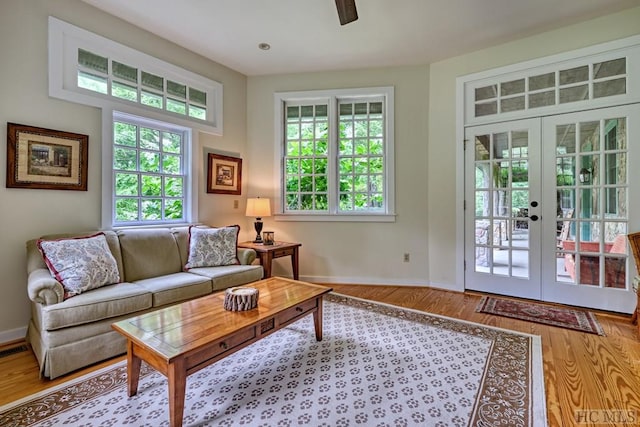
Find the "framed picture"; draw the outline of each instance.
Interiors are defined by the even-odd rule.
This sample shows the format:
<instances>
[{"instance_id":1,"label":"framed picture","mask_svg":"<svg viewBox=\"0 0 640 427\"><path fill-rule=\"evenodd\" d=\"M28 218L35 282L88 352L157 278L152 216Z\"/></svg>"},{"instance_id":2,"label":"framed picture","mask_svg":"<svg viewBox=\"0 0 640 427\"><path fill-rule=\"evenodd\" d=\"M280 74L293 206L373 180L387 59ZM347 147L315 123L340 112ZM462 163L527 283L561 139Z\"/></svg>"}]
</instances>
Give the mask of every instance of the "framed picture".
<instances>
[{"instance_id":1,"label":"framed picture","mask_svg":"<svg viewBox=\"0 0 640 427\"><path fill-rule=\"evenodd\" d=\"M87 191L88 136L74 133L47 129L12 123L7 123L7 167L6 188L21 188Z\"/></svg>"},{"instance_id":2,"label":"framed picture","mask_svg":"<svg viewBox=\"0 0 640 427\"><path fill-rule=\"evenodd\" d=\"M241 195L241 182L242 162L241 158L232 157L209 153L208 158L207 193Z\"/></svg>"}]
</instances>

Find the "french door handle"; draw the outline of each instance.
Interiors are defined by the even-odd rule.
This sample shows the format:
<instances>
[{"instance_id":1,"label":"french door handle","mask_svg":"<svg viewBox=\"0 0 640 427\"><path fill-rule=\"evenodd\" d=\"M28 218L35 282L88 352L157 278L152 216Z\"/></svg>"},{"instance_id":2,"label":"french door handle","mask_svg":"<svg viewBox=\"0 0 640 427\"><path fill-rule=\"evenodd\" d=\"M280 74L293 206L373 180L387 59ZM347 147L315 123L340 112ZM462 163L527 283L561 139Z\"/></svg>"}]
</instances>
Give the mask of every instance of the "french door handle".
<instances>
[{"instance_id":1,"label":"french door handle","mask_svg":"<svg viewBox=\"0 0 640 427\"><path fill-rule=\"evenodd\" d=\"M530 221L536 221L540 218L536 215L532 215L528 218L532 220Z\"/></svg>"}]
</instances>

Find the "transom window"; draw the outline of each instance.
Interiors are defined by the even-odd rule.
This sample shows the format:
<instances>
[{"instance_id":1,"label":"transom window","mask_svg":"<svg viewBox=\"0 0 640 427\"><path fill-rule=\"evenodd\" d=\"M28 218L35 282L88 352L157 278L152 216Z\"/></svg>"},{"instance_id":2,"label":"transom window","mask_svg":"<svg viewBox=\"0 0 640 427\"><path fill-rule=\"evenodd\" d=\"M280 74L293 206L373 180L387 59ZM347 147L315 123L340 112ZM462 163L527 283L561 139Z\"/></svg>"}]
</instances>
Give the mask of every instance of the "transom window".
<instances>
[{"instance_id":1,"label":"transom window","mask_svg":"<svg viewBox=\"0 0 640 427\"><path fill-rule=\"evenodd\" d=\"M497 75L494 70L484 71L473 75L472 80L465 81L462 88L464 98L470 101L464 105L464 122L466 126L558 114L562 113L636 103L640 101L640 86L633 78L640 66L640 44L637 37L609 42L595 48L585 48L569 54L561 54L503 67Z\"/></svg>"},{"instance_id":2,"label":"transom window","mask_svg":"<svg viewBox=\"0 0 640 427\"><path fill-rule=\"evenodd\" d=\"M283 153L281 167L282 185L281 194L281 214L303 220L342 216L354 220L360 215L373 216L393 215L394 210L393 179L393 88L388 88L287 93L275 94L282 125L278 139L279 151Z\"/></svg>"},{"instance_id":3,"label":"transom window","mask_svg":"<svg viewBox=\"0 0 640 427\"><path fill-rule=\"evenodd\" d=\"M218 135L222 134L222 106L223 88L220 83L62 21L49 16L49 94L54 97L95 107L131 112L161 120L169 120L182 126L190 126L206 132Z\"/></svg>"},{"instance_id":4,"label":"transom window","mask_svg":"<svg viewBox=\"0 0 640 427\"><path fill-rule=\"evenodd\" d=\"M113 122L113 139L112 143L113 163L112 171L113 217L113 226L164 224L169 223L184 223L187 219L187 171L186 162L188 146L188 132L170 125L158 123L127 115L115 114Z\"/></svg>"},{"instance_id":5,"label":"transom window","mask_svg":"<svg viewBox=\"0 0 640 427\"><path fill-rule=\"evenodd\" d=\"M207 95L206 91L164 77L83 49L77 49L77 84L80 88L166 111L206 121L207 115Z\"/></svg>"}]
</instances>

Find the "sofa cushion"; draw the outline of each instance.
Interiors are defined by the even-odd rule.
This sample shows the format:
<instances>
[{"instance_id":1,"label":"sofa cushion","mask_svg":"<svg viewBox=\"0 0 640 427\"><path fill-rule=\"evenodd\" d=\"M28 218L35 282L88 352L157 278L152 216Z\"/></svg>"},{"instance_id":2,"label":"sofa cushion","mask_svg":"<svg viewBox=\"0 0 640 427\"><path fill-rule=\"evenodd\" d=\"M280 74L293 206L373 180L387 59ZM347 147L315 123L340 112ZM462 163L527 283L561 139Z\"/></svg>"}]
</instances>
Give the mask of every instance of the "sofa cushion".
<instances>
[{"instance_id":1,"label":"sofa cushion","mask_svg":"<svg viewBox=\"0 0 640 427\"><path fill-rule=\"evenodd\" d=\"M158 307L206 295L212 292L212 283L210 279L201 275L197 275L189 273L182 272L136 281L137 285L146 289L153 294L153 307Z\"/></svg>"},{"instance_id":2,"label":"sofa cushion","mask_svg":"<svg viewBox=\"0 0 640 427\"><path fill-rule=\"evenodd\" d=\"M33 304L35 312L33 314L40 329L45 330L54 330L97 321L133 313L150 308L152 304L152 294L144 288L127 282L106 286L81 294L57 304L49 305Z\"/></svg>"},{"instance_id":3,"label":"sofa cushion","mask_svg":"<svg viewBox=\"0 0 640 427\"><path fill-rule=\"evenodd\" d=\"M188 260L185 266L185 270L198 267L210 267L232 265L240 263L237 256L237 238L240 228L237 224L233 226L218 228L207 228L190 227L189 232L189 245Z\"/></svg>"},{"instance_id":4,"label":"sofa cushion","mask_svg":"<svg viewBox=\"0 0 640 427\"><path fill-rule=\"evenodd\" d=\"M126 229L117 231L120 243L125 277L124 280L130 282L176 273L182 271L182 266L177 244L173 234L169 229Z\"/></svg>"},{"instance_id":5,"label":"sofa cushion","mask_svg":"<svg viewBox=\"0 0 640 427\"><path fill-rule=\"evenodd\" d=\"M98 233L94 235L53 240L38 240L37 245L42 254L51 273L63 286L65 291L64 295L65 299L99 287L120 282L120 276L115 258L111 253L104 234Z\"/></svg>"},{"instance_id":6,"label":"sofa cushion","mask_svg":"<svg viewBox=\"0 0 640 427\"><path fill-rule=\"evenodd\" d=\"M263 268L259 265L231 265L227 266L211 267L194 268L188 271L191 273L211 278L213 287L213 291L216 291L257 281L262 279L263 273Z\"/></svg>"}]
</instances>

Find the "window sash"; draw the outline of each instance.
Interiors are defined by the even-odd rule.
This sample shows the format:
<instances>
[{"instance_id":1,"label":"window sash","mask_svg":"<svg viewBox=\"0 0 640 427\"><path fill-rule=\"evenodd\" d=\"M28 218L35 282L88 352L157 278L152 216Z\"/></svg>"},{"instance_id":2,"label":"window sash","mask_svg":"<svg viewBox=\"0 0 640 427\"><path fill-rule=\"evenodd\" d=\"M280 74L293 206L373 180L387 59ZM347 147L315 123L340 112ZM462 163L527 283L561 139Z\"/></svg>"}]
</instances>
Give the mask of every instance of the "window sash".
<instances>
[{"instance_id":1,"label":"window sash","mask_svg":"<svg viewBox=\"0 0 640 427\"><path fill-rule=\"evenodd\" d=\"M393 88L362 88L364 89L276 93L277 137L279 160L278 200L279 212L276 216L276 220L331 220L394 221L395 200L393 189ZM343 140L348 140L351 147L358 146L360 151L341 152L340 145L341 126ZM340 109L349 106L355 114L340 119ZM358 125L358 133L345 133L344 129L347 124L353 129ZM364 108L365 114L356 114L355 107ZM375 149L371 148L370 140L375 140ZM352 167L348 170L344 167L348 162ZM350 206L344 200L352 200ZM319 106L322 114L317 114Z\"/></svg>"},{"instance_id":2,"label":"window sash","mask_svg":"<svg viewBox=\"0 0 640 427\"><path fill-rule=\"evenodd\" d=\"M114 113L111 124L113 131L110 164L111 173L112 227L169 224L180 224L189 222L190 210L189 174L188 163L190 141L188 130L168 124L129 115ZM119 184L130 184L119 191ZM176 215L175 211L180 211L180 215ZM121 126L122 132L117 131Z\"/></svg>"}]
</instances>

